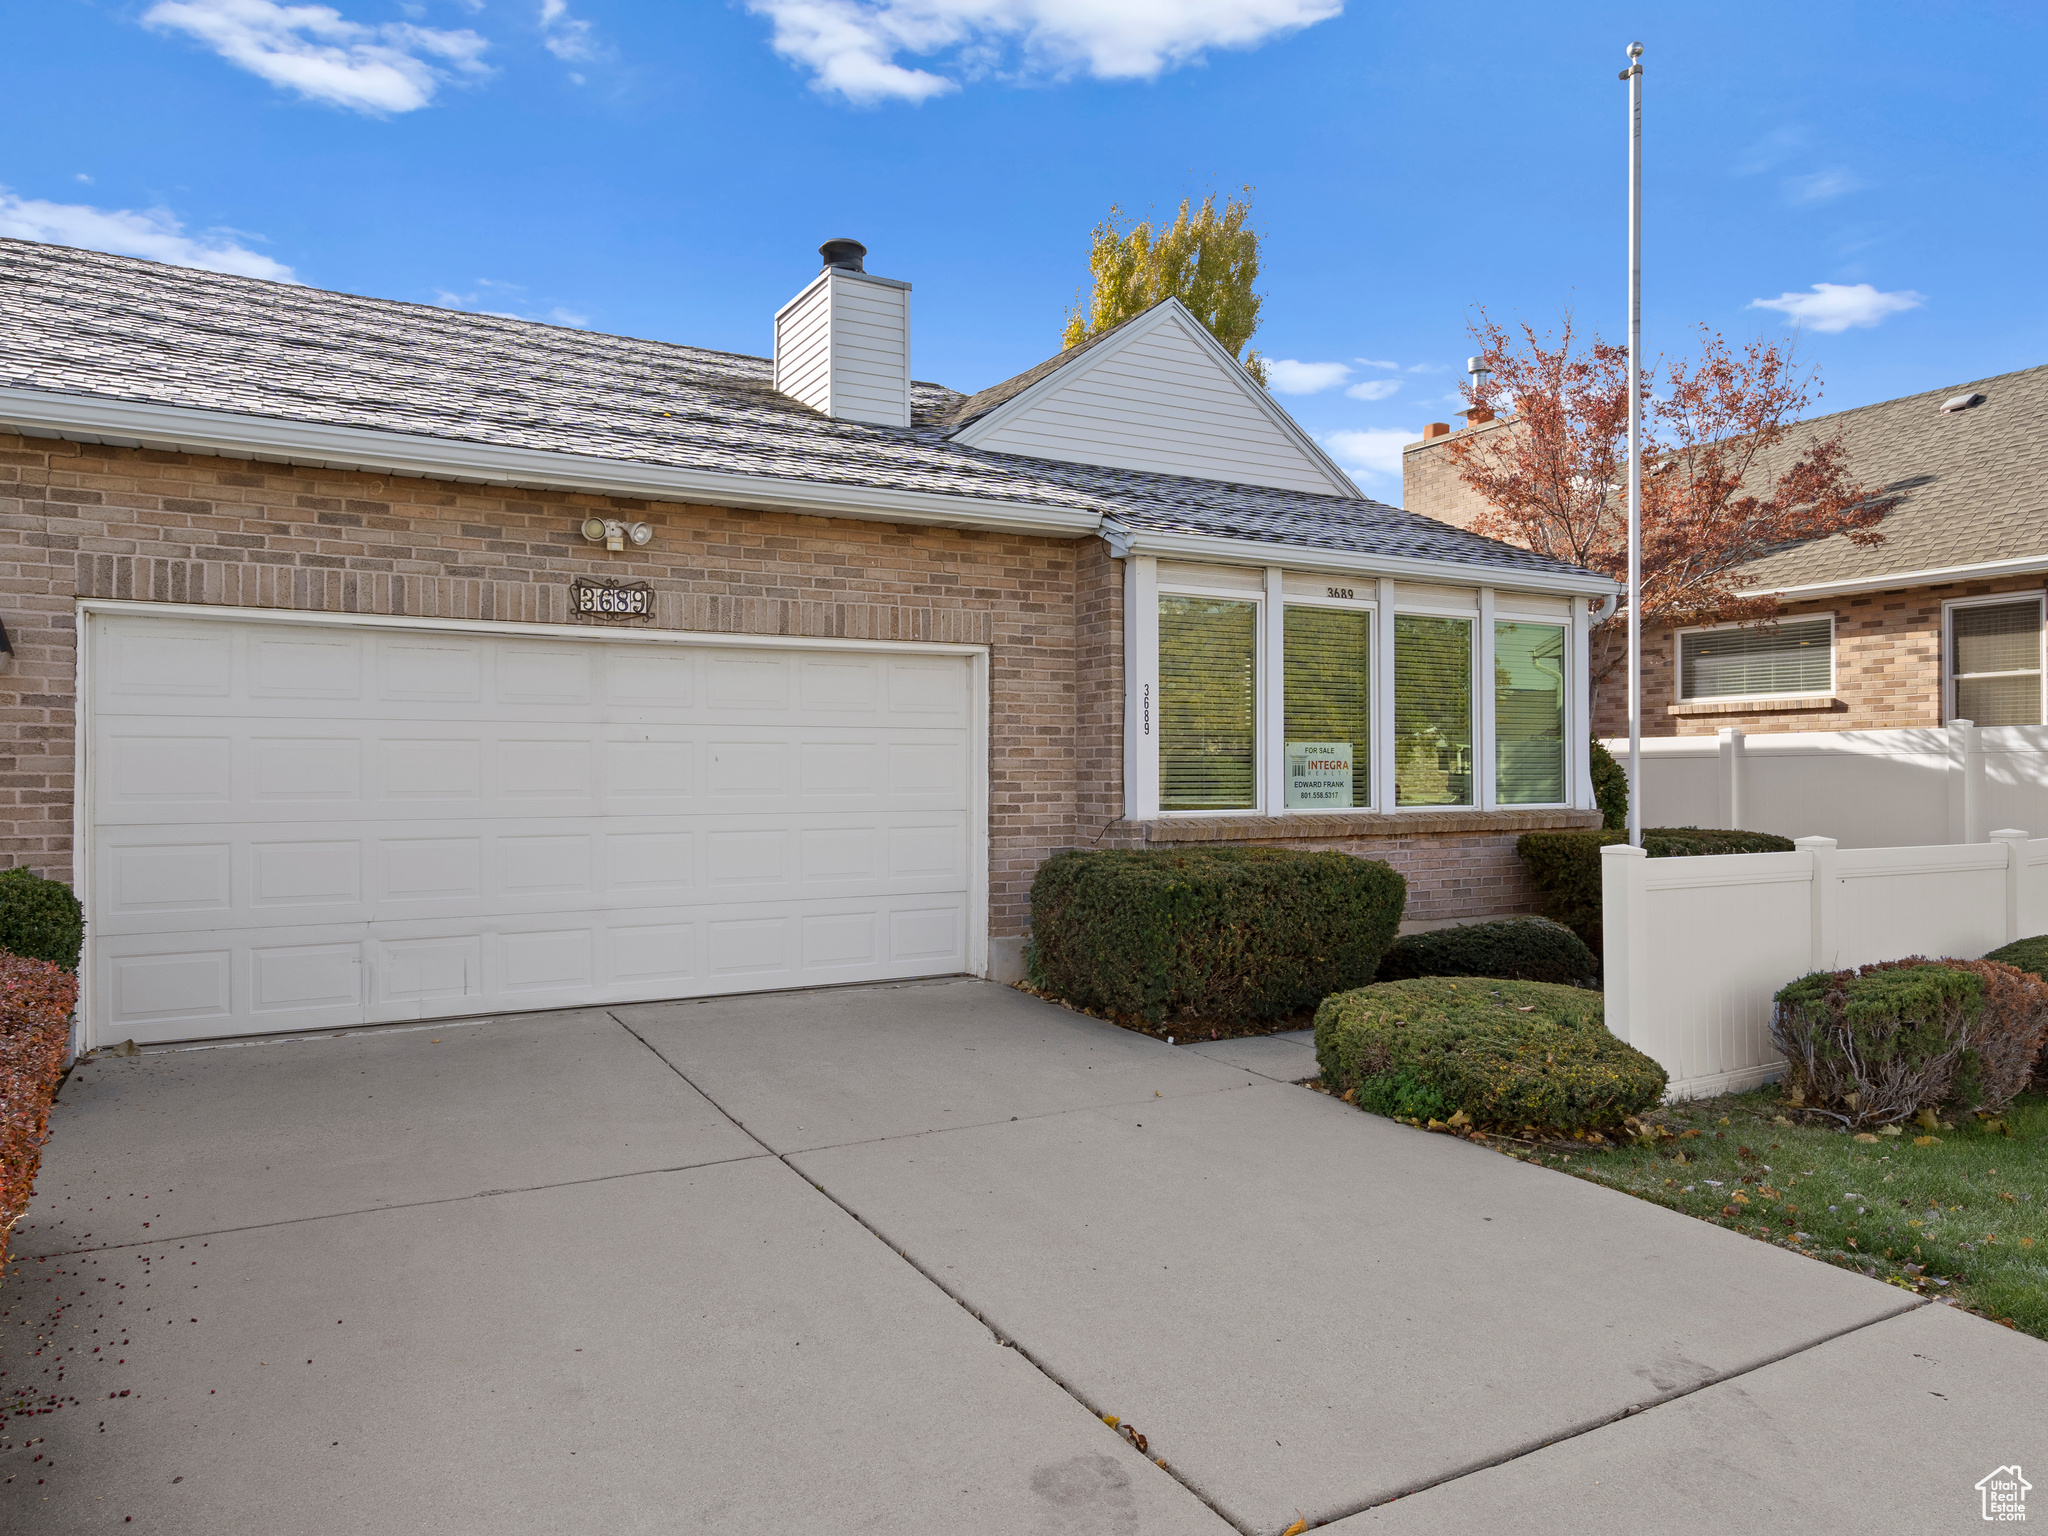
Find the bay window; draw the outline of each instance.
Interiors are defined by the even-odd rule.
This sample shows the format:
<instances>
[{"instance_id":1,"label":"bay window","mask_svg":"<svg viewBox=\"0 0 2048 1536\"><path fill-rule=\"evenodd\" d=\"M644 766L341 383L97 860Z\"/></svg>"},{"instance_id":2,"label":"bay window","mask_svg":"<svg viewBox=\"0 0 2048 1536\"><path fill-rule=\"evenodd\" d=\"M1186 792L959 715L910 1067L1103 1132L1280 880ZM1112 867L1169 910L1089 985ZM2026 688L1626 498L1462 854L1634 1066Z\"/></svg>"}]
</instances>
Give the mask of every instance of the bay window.
<instances>
[{"instance_id":1,"label":"bay window","mask_svg":"<svg viewBox=\"0 0 2048 1536\"><path fill-rule=\"evenodd\" d=\"M1128 818L1241 814L1268 816L1572 806L1587 794L1584 726L1575 703L1585 688L1585 626L1562 596L1372 579L1367 582L1282 569L1134 560L1127 569L1127 724L1124 736Z\"/></svg>"}]
</instances>

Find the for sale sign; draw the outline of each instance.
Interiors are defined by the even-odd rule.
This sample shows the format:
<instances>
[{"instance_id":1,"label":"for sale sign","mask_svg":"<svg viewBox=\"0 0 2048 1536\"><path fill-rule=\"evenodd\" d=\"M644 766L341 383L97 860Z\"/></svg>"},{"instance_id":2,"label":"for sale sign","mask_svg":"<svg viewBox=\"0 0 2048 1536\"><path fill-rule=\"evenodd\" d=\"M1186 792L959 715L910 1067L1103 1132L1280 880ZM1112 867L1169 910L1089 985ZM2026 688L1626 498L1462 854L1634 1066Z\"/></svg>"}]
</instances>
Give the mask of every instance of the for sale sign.
<instances>
[{"instance_id":1,"label":"for sale sign","mask_svg":"<svg viewBox=\"0 0 2048 1536\"><path fill-rule=\"evenodd\" d=\"M1286 742L1286 784L1285 803L1288 808L1321 809L1350 809L1353 804L1353 747L1350 741L1297 742Z\"/></svg>"}]
</instances>

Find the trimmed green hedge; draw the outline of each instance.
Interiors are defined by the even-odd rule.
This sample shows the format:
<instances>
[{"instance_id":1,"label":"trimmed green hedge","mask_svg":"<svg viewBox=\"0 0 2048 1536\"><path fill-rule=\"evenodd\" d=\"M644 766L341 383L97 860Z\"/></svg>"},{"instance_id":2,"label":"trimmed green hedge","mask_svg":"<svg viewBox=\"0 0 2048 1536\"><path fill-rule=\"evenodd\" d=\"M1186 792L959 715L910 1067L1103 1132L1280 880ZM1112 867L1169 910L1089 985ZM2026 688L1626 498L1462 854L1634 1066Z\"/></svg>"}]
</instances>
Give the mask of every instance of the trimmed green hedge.
<instances>
[{"instance_id":1,"label":"trimmed green hedge","mask_svg":"<svg viewBox=\"0 0 2048 1536\"><path fill-rule=\"evenodd\" d=\"M1461 1110L1476 1124L1566 1131L1606 1128L1659 1102L1669 1081L1659 1064L1615 1038L1604 1026L1602 997L1582 989L1532 982L1419 978L1367 987L1327 999L1315 1018L1316 1049L1324 1086L1377 1113L1416 1121L1447 1120Z\"/></svg>"},{"instance_id":2,"label":"trimmed green hedge","mask_svg":"<svg viewBox=\"0 0 2048 1536\"><path fill-rule=\"evenodd\" d=\"M1399 926L1405 902L1405 879L1385 864L1344 854L1269 848L1203 849L1184 851L1068 851L1043 863L1033 883L1029 979L1033 987L1088 1009L1155 1022L1182 1016L1234 1023L1257 1023L1305 1012L1329 994L1369 982Z\"/></svg>"},{"instance_id":3,"label":"trimmed green hedge","mask_svg":"<svg viewBox=\"0 0 2048 1536\"><path fill-rule=\"evenodd\" d=\"M1539 892L1545 916L1571 929L1597 954L1601 948L1602 903L1601 849L1627 841L1626 831L1544 831L1524 833L1517 841L1517 851ZM1793 840L1775 835L1743 831L1682 827L1644 829L1644 847L1649 857L1699 856L1794 850Z\"/></svg>"},{"instance_id":4,"label":"trimmed green hedge","mask_svg":"<svg viewBox=\"0 0 2048 1536\"><path fill-rule=\"evenodd\" d=\"M1428 976L1475 976L1561 984L1590 984L1599 973L1599 962L1583 942L1566 927L1543 917L1504 919L1407 935L1397 940L1380 963L1377 979L1381 982Z\"/></svg>"},{"instance_id":5,"label":"trimmed green hedge","mask_svg":"<svg viewBox=\"0 0 2048 1536\"><path fill-rule=\"evenodd\" d=\"M1775 994L1771 1034L1788 1063L1787 1097L1848 1125L1895 1124L1949 1099L1984 1010L1985 986L1978 974L1937 964L1888 964L1848 971L1808 973Z\"/></svg>"},{"instance_id":6,"label":"trimmed green hedge","mask_svg":"<svg viewBox=\"0 0 2048 1536\"><path fill-rule=\"evenodd\" d=\"M1603 744L1596 739L1590 743L1590 772L1597 806L1602 812L1604 829L1610 831L1626 831L1628 815L1628 786L1626 772Z\"/></svg>"},{"instance_id":7,"label":"trimmed green hedge","mask_svg":"<svg viewBox=\"0 0 2048 1536\"><path fill-rule=\"evenodd\" d=\"M23 866L0 871L0 950L25 958L50 962L71 973L78 971L84 928L82 906L67 885L39 877Z\"/></svg>"},{"instance_id":8,"label":"trimmed green hedge","mask_svg":"<svg viewBox=\"0 0 2048 1536\"><path fill-rule=\"evenodd\" d=\"M2016 941L1986 954L1982 959L2013 967L2048 982L2048 936L2038 936ZM2042 1049L2033 1066L2033 1083L2039 1091L2048 1091L2048 1042L2044 1042Z\"/></svg>"}]
</instances>

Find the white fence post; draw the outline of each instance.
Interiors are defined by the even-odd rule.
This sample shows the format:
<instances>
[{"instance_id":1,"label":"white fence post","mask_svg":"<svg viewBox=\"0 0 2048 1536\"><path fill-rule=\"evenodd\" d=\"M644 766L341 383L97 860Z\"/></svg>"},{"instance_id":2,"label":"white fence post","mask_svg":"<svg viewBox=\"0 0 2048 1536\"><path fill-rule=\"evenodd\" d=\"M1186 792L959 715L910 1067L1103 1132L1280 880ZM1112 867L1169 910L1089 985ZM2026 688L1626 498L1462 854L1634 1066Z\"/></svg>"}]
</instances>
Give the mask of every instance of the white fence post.
<instances>
[{"instance_id":1,"label":"white fence post","mask_svg":"<svg viewBox=\"0 0 2048 1536\"><path fill-rule=\"evenodd\" d=\"M2028 832L2021 829L2000 829L1990 833L1990 840L2006 844L2007 858L2005 878L2004 943L2012 943L2021 937L2022 884L2025 874L2029 840Z\"/></svg>"},{"instance_id":2,"label":"white fence post","mask_svg":"<svg viewBox=\"0 0 2048 1536\"><path fill-rule=\"evenodd\" d=\"M1972 843L1986 840L1986 807L1983 754L1980 731L1973 721L1959 719L1950 722L1948 728L1948 759L1949 843Z\"/></svg>"},{"instance_id":3,"label":"white fence post","mask_svg":"<svg viewBox=\"0 0 2048 1536\"><path fill-rule=\"evenodd\" d=\"M1810 936L1810 964L1813 971L1836 969L1834 958L1839 951L1839 885L1836 869L1838 846L1836 838L1808 837L1793 840L1795 848L1810 854L1812 861Z\"/></svg>"},{"instance_id":4,"label":"white fence post","mask_svg":"<svg viewBox=\"0 0 2048 1536\"><path fill-rule=\"evenodd\" d=\"M1647 950L1646 850L1625 844L1613 844L1602 849L1602 929L1604 989L1604 1022L1617 1039L1629 1042L1632 1029L1640 1032L1647 1027L1650 978Z\"/></svg>"},{"instance_id":5,"label":"white fence post","mask_svg":"<svg viewBox=\"0 0 2048 1536\"><path fill-rule=\"evenodd\" d=\"M1745 812L1746 757L1743 731L1738 728L1721 728L1718 732L1718 810L1720 827L1731 830L1743 828Z\"/></svg>"}]
</instances>

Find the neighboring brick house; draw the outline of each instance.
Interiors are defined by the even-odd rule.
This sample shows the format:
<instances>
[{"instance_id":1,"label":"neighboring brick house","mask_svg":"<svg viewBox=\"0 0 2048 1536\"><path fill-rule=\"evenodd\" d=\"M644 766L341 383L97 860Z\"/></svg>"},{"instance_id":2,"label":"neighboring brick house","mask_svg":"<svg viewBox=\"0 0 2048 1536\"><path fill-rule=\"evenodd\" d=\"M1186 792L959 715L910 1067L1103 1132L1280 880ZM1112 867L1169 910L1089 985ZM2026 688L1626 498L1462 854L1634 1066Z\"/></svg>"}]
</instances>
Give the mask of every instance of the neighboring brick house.
<instances>
[{"instance_id":1,"label":"neighboring brick house","mask_svg":"<svg viewBox=\"0 0 2048 1536\"><path fill-rule=\"evenodd\" d=\"M1644 734L1710 735L1725 727L1774 732L1937 726L1960 718L1997 726L2044 723L2043 599L2048 577L2048 367L2039 367L1810 419L1777 451L1767 473L1813 438L1843 433L1852 475L1895 496L1880 545L1864 547L1842 535L1781 550L1745 566L1735 586L1745 594L1777 596L1782 615L1774 627L1656 630L1644 636ZM1480 509L1479 498L1459 480L1444 447L1467 433L1512 430L1512 419L1450 432L1446 426L1404 451L1404 505L1456 526L1467 527ZM1605 738L1626 735L1625 703L1617 687L1603 689L1596 729Z\"/></svg>"},{"instance_id":2,"label":"neighboring brick house","mask_svg":"<svg viewBox=\"0 0 2048 1536\"><path fill-rule=\"evenodd\" d=\"M1531 909L1512 844L1521 829L1593 824L1585 750L1585 633L1611 582L1369 500L1174 302L976 397L909 379L909 287L867 274L849 242L776 318L773 361L274 284L29 243L0 240L0 535L5 537L6 847L14 861L75 882L88 911L86 1040L162 1040L933 974L1018 974L1032 872L1055 849L1217 843L1334 848L1386 859L1410 877L1410 919L1427 923Z\"/></svg>"}]
</instances>

